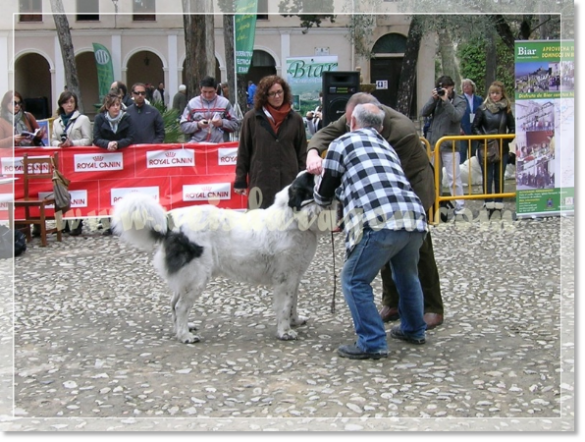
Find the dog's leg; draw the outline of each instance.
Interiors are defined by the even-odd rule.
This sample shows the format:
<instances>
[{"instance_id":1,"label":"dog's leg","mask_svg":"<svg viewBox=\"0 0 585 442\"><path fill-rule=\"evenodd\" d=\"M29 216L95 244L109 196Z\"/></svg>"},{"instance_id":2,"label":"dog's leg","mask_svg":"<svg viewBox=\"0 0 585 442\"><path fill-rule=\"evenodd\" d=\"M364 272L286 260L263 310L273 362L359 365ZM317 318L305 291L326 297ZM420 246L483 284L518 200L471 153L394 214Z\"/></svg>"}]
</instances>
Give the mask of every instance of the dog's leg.
<instances>
[{"instance_id":1,"label":"dog's leg","mask_svg":"<svg viewBox=\"0 0 585 442\"><path fill-rule=\"evenodd\" d=\"M274 286L273 298L273 302L277 323L277 337L281 340L293 340L297 338L297 333L291 329L291 323L293 312L293 299L295 291L298 287L298 283L292 283L288 281Z\"/></svg>"},{"instance_id":2,"label":"dog's leg","mask_svg":"<svg viewBox=\"0 0 585 442\"><path fill-rule=\"evenodd\" d=\"M294 291L293 291L291 303L291 327L297 327L303 325L307 323L308 318L303 316L298 315L297 309L298 297L298 291L299 285L297 284Z\"/></svg>"},{"instance_id":3,"label":"dog's leg","mask_svg":"<svg viewBox=\"0 0 585 442\"><path fill-rule=\"evenodd\" d=\"M173 319L174 320L176 336L179 341L183 343L194 343L200 341L200 337L191 333L188 322L188 316L196 298L197 294L201 292L200 287L195 288L185 292L176 294L173 297L172 305Z\"/></svg>"}]
</instances>

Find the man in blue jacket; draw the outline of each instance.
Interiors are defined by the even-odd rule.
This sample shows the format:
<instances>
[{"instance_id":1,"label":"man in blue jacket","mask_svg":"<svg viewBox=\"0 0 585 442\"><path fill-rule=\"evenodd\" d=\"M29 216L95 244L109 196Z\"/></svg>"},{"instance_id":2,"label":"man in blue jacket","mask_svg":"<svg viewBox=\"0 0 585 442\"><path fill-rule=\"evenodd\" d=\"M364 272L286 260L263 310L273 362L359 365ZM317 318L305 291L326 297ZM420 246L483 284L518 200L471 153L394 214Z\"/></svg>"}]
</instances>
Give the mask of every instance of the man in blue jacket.
<instances>
[{"instance_id":1,"label":"man in blue jacket","mask_svg":"<svg viewBox=\"0 0 585 442\"><path fill-rule=\"evenodd\" d=\"M164 122L160 113L156 108L146 103L146 85L143 83L135 83L132 87L132 95L135 103L129 106L126 111L131 116L135 129L135 136L133 144L159 144L164 142L165 134Z\"/></svg>"},{"instance_id":2,"label":"man in blue jacket","mask_svg":"<svg viewBox=\"0 0 585 442\"><path fill-rule=\"evenodd\" d=\"M466 110L461 121L461 135L473 135L472 129L472 125L476 110L481 106L483 99L481 96L475 95L476 91L476 84L470 79L464 79L462 82L462 88L463 96L466 100L467 104ZM471 152L469 153L467 141L460 141L460 162L464 163L469 157L474 156L477 146L477 141L473 141L471 144Z\"/></svg>"}]
</instances>

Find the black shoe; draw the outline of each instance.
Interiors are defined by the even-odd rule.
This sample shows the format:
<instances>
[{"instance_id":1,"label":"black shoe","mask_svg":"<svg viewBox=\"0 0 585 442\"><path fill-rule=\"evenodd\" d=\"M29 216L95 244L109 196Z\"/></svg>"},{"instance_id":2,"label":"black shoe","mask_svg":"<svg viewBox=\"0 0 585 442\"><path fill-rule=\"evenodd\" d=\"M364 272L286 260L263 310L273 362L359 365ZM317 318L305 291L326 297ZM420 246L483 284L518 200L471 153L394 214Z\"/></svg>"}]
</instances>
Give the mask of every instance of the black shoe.
<instances>
[{"instance_id":1,"label":"black shoe","mask_svg":"<svg viewBox=\"0 0 585 442\"><path fill-rule=\"evenodd\" d=\"M32 236L35 237L39 237L41 236L41 232L40 225L34 223L32 231Z\"/></svg>"},{"instance_id":2,"label":"black shoe","mask_svg":"<svg viewBox=\"0 0 585 442\"><path fill-rule=\"evenodd\" d=\"M400 326L396 326L391 329L390 336L393 338L401 340L417 345L421 345L425 344L426 340L424 337L420 338L413 338L406 335L402 332Z\"/></svg>"},{"instance_id":3,"label":"black shoe","mask_svg":"<svg viewBox=\"0 0 585 442\"><path fill-rule=\"evenodd\" d=\"M107 228L109 229L105 229L102 234L104 236L111 236L113 233L111 228Z\"/></svg>"},{"instance_id":4,"label":"black shoe","mask_svg":"<svg viewBox=\"0 0 585 442\"><path fill-rule=\"evenodd\" d=\"M83 222L84 221L80 220L77 226L73 229L69 231L70 236L77 236L81 235L82 231Z\"/></svg>"},{"instance_id":5,"label":"black shoe","mask_svg":"<svg viewBox=\"0 0 585 442\"><path fill-rule=\"evenodd\" d=\"M339 356L351 359L375 359L386 358L388 355L387 351L377 352L366 352L361 350L357 345L353 344L354 345L343 345L338 348L337 352Z\"/></svg>"}]
</instances>

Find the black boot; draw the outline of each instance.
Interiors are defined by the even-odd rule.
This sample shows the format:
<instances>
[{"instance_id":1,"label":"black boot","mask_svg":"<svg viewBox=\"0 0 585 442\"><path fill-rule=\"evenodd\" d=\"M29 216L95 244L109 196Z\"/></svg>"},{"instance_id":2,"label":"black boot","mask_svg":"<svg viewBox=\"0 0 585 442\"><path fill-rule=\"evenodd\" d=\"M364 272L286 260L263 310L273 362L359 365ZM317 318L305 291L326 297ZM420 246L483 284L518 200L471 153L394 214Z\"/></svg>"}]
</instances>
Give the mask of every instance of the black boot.
<instances>
[{"instance_id":1,"label":"black boot","mask_svg":"<svg viewBox=\"0 0 585 442\"><path fill-rule=\"evenodd\" d=\"M33 224L32 236L35 237L40 237L41 233L40 225L38 224Z\"/></svg>"},{"instance_id":2,"label":"black boot","mask_svg":"<svg viewBox=\"0 0 585 442\"><path fill-rule=\"evenodd\" d=\"M82 231L83 221L81 220L79 220L78 224L75 228L70 231L70 235L73 236L77 236L81 235Z\"/></svg>"}]
</instances>

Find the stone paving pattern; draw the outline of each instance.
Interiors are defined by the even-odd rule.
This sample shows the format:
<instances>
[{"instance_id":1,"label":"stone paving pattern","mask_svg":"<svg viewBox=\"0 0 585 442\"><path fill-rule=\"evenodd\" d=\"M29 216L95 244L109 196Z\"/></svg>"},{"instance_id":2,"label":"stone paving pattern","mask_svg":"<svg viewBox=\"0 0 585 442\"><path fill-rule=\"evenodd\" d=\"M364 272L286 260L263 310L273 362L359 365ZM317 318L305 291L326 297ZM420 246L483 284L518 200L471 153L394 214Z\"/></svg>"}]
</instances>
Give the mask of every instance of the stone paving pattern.
<instances>
[{"instance_id":1,"label":"stone paving pattern","mask_svg":"<svg viewBox=\"0 0 585 442\"><path fill-rule=\"evenodd\" d=\"M299 312L310 317L307 325L298 328L299 340L286 342L276 340L270 290L222 279L212 282L196 304L189 319L198 326L202 341L188 346L175 340L171 327L169 291L153 269L150 254L137 251L114 237L104 237L88 222L82 237L65 236L60 244L53 237L45 249L36 238L22 257L0 261L2 300L0 321L3 364L0 370L0 421L4 431L258 431L262 430L385 431L574 431L574 217L554 217L513 221L508 211L501 220L488 220L474 211L471 221L458 218L431 228L446 310L444 324L427 333L427 343L420 347L389 338L389 359L358 361L337 357L336 347L355 341L352 321L337 281L336 312L332 314L333 266L331 235L321 236L315 259L303 279L299 297ZM339 275L344 261L343 234L335 234L335 271ZM378 276L374 284L377 303L381 301L381 281ZM14 281L14 299L9 288Z\"/></svg>"}]
</instances>

